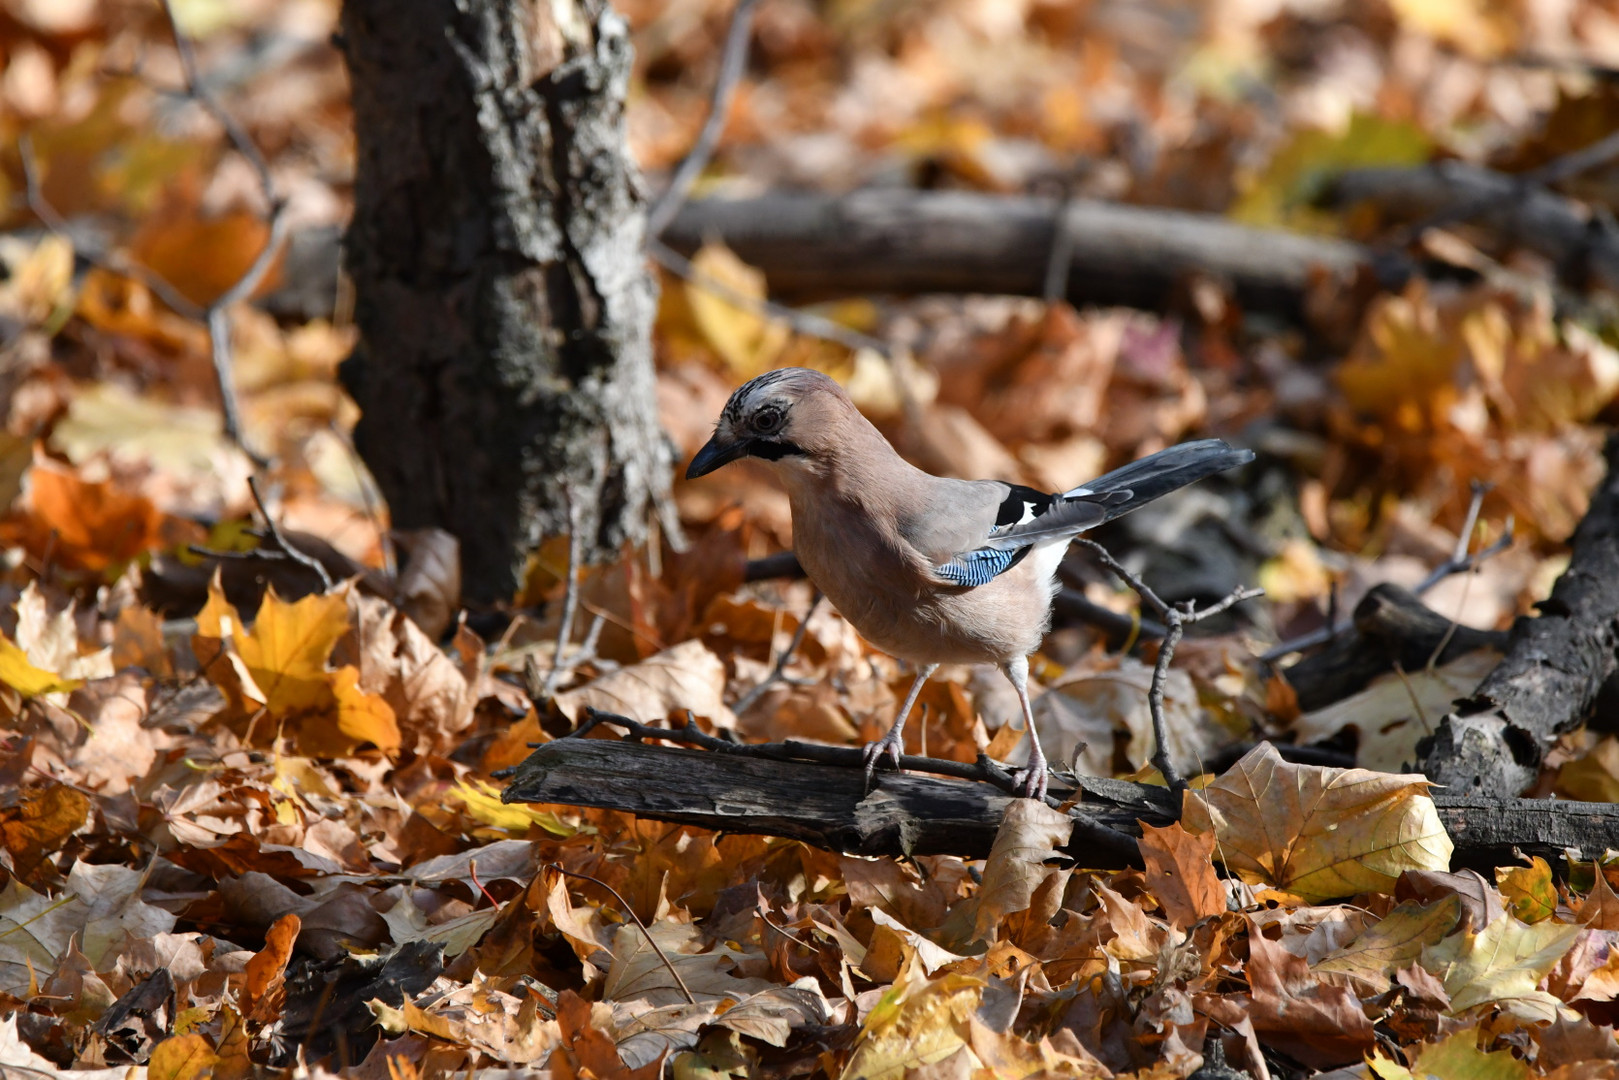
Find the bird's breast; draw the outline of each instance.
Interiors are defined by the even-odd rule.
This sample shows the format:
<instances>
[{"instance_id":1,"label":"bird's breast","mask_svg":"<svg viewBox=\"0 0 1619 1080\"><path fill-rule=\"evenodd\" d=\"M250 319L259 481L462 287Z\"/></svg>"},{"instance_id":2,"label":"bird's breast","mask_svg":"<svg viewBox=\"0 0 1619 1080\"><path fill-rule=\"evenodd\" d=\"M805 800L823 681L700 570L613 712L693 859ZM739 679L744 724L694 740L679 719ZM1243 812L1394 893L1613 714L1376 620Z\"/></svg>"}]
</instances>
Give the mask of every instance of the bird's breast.
<instances>
[{"instance_id":1,"label":"bird's breast","mask_svg":"<svg viewBox=\"0 0 1619 1080\"><path fill-rule=\"evenodd\" d=\"M794 547L807 574L838 611L870 643L889 654L918 663L999 663L1028 654L1040 645L1049 617L1051 576L1056 562L1049 558L1031 558L982 586L966 590L939 584L930 562L896 534L888 534L860 515L822 506L802 505L794 499Z\"/></svg>"}]
</instances>

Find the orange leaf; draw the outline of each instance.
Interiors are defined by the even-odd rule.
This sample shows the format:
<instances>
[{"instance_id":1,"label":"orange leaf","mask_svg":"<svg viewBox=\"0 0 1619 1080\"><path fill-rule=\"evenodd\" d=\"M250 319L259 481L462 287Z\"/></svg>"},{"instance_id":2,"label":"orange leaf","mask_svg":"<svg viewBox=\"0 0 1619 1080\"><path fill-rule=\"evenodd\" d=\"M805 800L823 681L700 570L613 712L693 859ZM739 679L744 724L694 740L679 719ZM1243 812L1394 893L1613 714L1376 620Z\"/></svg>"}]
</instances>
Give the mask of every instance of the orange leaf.
<instances>
[{"instance_id":1,"label":"orange leaf","mask_svg":"<svg viewBox=\"0 0 1619 1080\"><path fill-rule=\"evenodd\" d=\"M1215 837L1212 832L1194 835L1188 832L1177 822L1160 829L1142 822L1143 835L1138 842L1146 867L1148 885L1172 923L1181 928L1187 928L1207 917L1224 913L1227 909L1225 893L1213 868Z\"/></svg>"},{"instance_id":2,"label":"orange leaf","mask_svg":"<svg viewBox=\"0 0 1619 1080\"><path fill-rule=\"evenodd\" d=\"M4 531L8 540L25 546L32 554L43 558L48 552L53 561L75 569L102 571L163 543L164 516L146 497L117 489L110 481L86 482L74 472L37 457L28 475L30 514L9 523Z\"/></svg>"},{"instance_id":3,"label":"orange leaf","mask_svg":"<svg viewBox=\"0 0 1619 1080\"><path fill-rule=\"evenodd\" d=\"M90 811L90 800L77 790L63 785L27 792L13 805L0 810L0 842L11 856L17 876L28 881L47 854L60 851L67 838L83 826Z\"/></svg>"},{"instance_id":4,"label":"orange leaf","mask_svg":"<svg viewBox=\"0 0 1619 1080\"><path fill-rule=\"evenodd\" d=\"M271 992L280 985L293 946L302 925L298 915L289 913L279 918L268 931L264 948L250 959L246 966L246 984L241 1003L243 1016L264 1021L271 1019L269 1015L255 1015L265 1009Z\"/></svg>"},{"instance_id":5,"label":"orange leaf","mask_svg":"<svg viewBox=\"0 0 1619 1080\"><path fill-rule=\"evenodd\" d=\"M337 730L347 737L351 750L353 745L368 742L385 751L397 750L403 742L394 711L381 696L363 691L358 685L359 671L354 666L344 666L331 674L331 685L337 701ZM309 737L306 724L305 741Z\"/></svg>"},{"instance_id":6,"label":"orange leaf","mask_svg":"<svg viewBox=\"0 0 1619 1080\"><path fill-rule=\"evenodd\" d=\"M268 225L255 213L241 211L210 219L190 217L156 217L134 242L134 258L174 285L188 299L201 306L213 301L240 278L257 257L268 237ZM275 288L277 273L273 269L259 291Z\"/></svg>"}]
</instances>

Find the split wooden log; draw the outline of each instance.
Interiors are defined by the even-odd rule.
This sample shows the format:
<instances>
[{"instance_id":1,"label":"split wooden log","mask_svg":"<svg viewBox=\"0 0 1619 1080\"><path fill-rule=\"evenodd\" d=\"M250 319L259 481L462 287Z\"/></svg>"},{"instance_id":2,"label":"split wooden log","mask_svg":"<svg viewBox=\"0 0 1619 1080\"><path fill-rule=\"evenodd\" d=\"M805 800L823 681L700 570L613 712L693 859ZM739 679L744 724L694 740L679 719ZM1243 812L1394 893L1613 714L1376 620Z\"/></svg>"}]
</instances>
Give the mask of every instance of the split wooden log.
<instances>
[{"instance_id":1,"label":"split wooden log","mask_svg":"<svg viewBox=\"0 0 1619 1080\"><path fill-rule=\"evenodd\" d=\"M866 855L950 854L972 859L986 856L1011 796L986 783L911 773L881 772L867 795L861 768L609 739L569 738L543 744L513 770L503 801L606 808L717 831L790 837L821 848ZM1487 869L1520 863L1515 850L1557 863L1566 848L1580 848L1588 857L1619 846L1619 805L1454 795L1434 792L1441 818L1455 845L1452 868ZM1139 864L1135 847L1098 840L1104 831L1139 837L1141 822L1161 827L1176 818L1164 788L1100 778L1083 778L1084 797L1076 808L1084 823L1066 849L1084 868L1113 869ZM860 751L846 748L856 761Z\"/></svg>"}]
</instances>

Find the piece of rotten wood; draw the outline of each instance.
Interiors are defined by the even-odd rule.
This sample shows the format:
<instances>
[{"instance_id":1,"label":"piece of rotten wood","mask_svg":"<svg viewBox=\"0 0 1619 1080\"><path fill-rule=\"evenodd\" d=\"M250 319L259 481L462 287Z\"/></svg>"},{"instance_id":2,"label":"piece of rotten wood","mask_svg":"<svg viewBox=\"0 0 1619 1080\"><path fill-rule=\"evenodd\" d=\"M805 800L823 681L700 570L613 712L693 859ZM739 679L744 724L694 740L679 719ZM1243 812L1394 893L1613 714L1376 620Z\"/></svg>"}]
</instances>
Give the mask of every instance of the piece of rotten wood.
<instances>
[{"instance_id":1,"label":"piece of rotten wood","mask_svg":"<svg viewBox=\"0 0 1619 1080\"><path fill-rule=\"evenodd\" d=\"M1605 449L1607 471L1571 541L1570 564L1534 617L1520 617L1510 630L1503 659L1469 698L1441 720L1436 733L1418 745L1423 773L1453 791L1516 794L1536 780L1544 755L1559 734L1574 728L1590 716L1604 685L1619 669L1619 436L1610 436Z\"/></svg>"},{"instance_id":2,"label":"piece of rotten wood","mask_svg":"<svg viewBox=\"0 0 1619 1080\"><path fill-rule=\"evenodd\" d=\"M502 797L505 802L546 803L624 810L642 816L721 831L789 837L821 848L865 855L954 854L977 858L987 854L1011 795L985 783L911 773L878 772L868 795L861 768L608 739L568 738L543 744L514 769ZM1160 825L1172 819L1165 790L1105 780L1082 806L1092 823L1133 837L1143 816ZM1113 844L1085 842L1094 834L1080 828L1069 849L1082 864L1095 868L1123 868L1135 853ZM1100 792L1115 791L1120 798L1106 799Z\"/></svg>"},{"instance_id":3,"label":"piece of rotten wood","mask_svg":"<svg viewBox=\"0 0 1619 1080\"><path fill-rule=\"evenodd\" d=\"M1399 586L1386 583L1374 586L1356 606L1351 628L1317 651L1281 673L1297 694L1299 707L1307 712L1326 707L1364 689L1373 679L1398 669L1410 672L1422 670L1432 661L1443 664L1481 647L1503 652L1508 634L1460 625L1424 605L1413 593Z\"/></svg>"},{"instance_id":4,"label":"piece of rotten wood","mask_svg":"<svg viewBox=\"0 0 1619 1080\"><path fill-rule=\"evenodd\" d=\"M869 795L859 768L609 739L571 738L544 743L514 770L502 800L615 809L646 817L720 831L788 837L822 848L866 855L950 854L968 858L986 857L1011 796L985 783L911 773L880 772ZM1557 863L1566 848L1579 848L1588 855L1619 846L1619 805L1452 795L1437 789L1433 794L1442 821L1456 846L1452 867L1481 869L1518 863L1514 849ZM1093 824L1138 837L1141 822L1163 827L1174 818L1165 789L1106 778L1084 778L1085 797L1078 809ZM1091 843L1082 828L1066 849L1083 867L1114 870L1134 861L1114 846Z\"/></svg>"},{"instance_id":5,"label":"piece of rotten wood","mask_svg":"<svg viewBox=\"0 0 1619 1080\"><path fill-rule=\"evenodd\" d=\"M992 293L1041 297L1060 219L1069 244L1066 297L1077 305L1124 305L1160 311L1196 276L1224 281L1245 309L1301 318L1307 288L1319 280L1349 282L1359 267L1372 264L1366 249L1352 242L1238 225L1225 217L1080 199L1075 200L875 188L838 196L780 192L742 199L710 198L687 203L662 235L663 243L687 255L711 238L719 238L742 259L766 273L773 297L791 300L866 293ZM1393 272L1399 260L1379 262Z\"/></svg>"}]
</instances>

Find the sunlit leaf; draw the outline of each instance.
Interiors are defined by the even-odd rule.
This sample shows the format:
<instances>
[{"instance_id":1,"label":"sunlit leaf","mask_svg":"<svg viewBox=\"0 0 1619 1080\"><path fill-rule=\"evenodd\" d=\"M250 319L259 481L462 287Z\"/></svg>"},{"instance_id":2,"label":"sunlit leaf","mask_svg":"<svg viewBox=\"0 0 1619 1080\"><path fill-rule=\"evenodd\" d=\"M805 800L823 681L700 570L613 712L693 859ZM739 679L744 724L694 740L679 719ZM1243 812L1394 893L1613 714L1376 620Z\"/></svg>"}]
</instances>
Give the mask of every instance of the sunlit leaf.
<instances>
[{"instance_id":1,"label":"sunlit leaf","mask_svg":"<svg viewBox=\"0 0 1619 1080\"><path fill-rule=\"evenodd\" d=\"M1222 861L1246 880L1271 884L1312 901L1351 895L1364 891L1390 891L1403 870L1447 870L1453 845L1440 822L1424 777L1378 774L1367 770L1322 768L1286 763L1268 742L1251 750L1226 774L1206 788L1186 793L1183 825L1195 832L1215 831Z\"/></svg>"}]
</instances>

